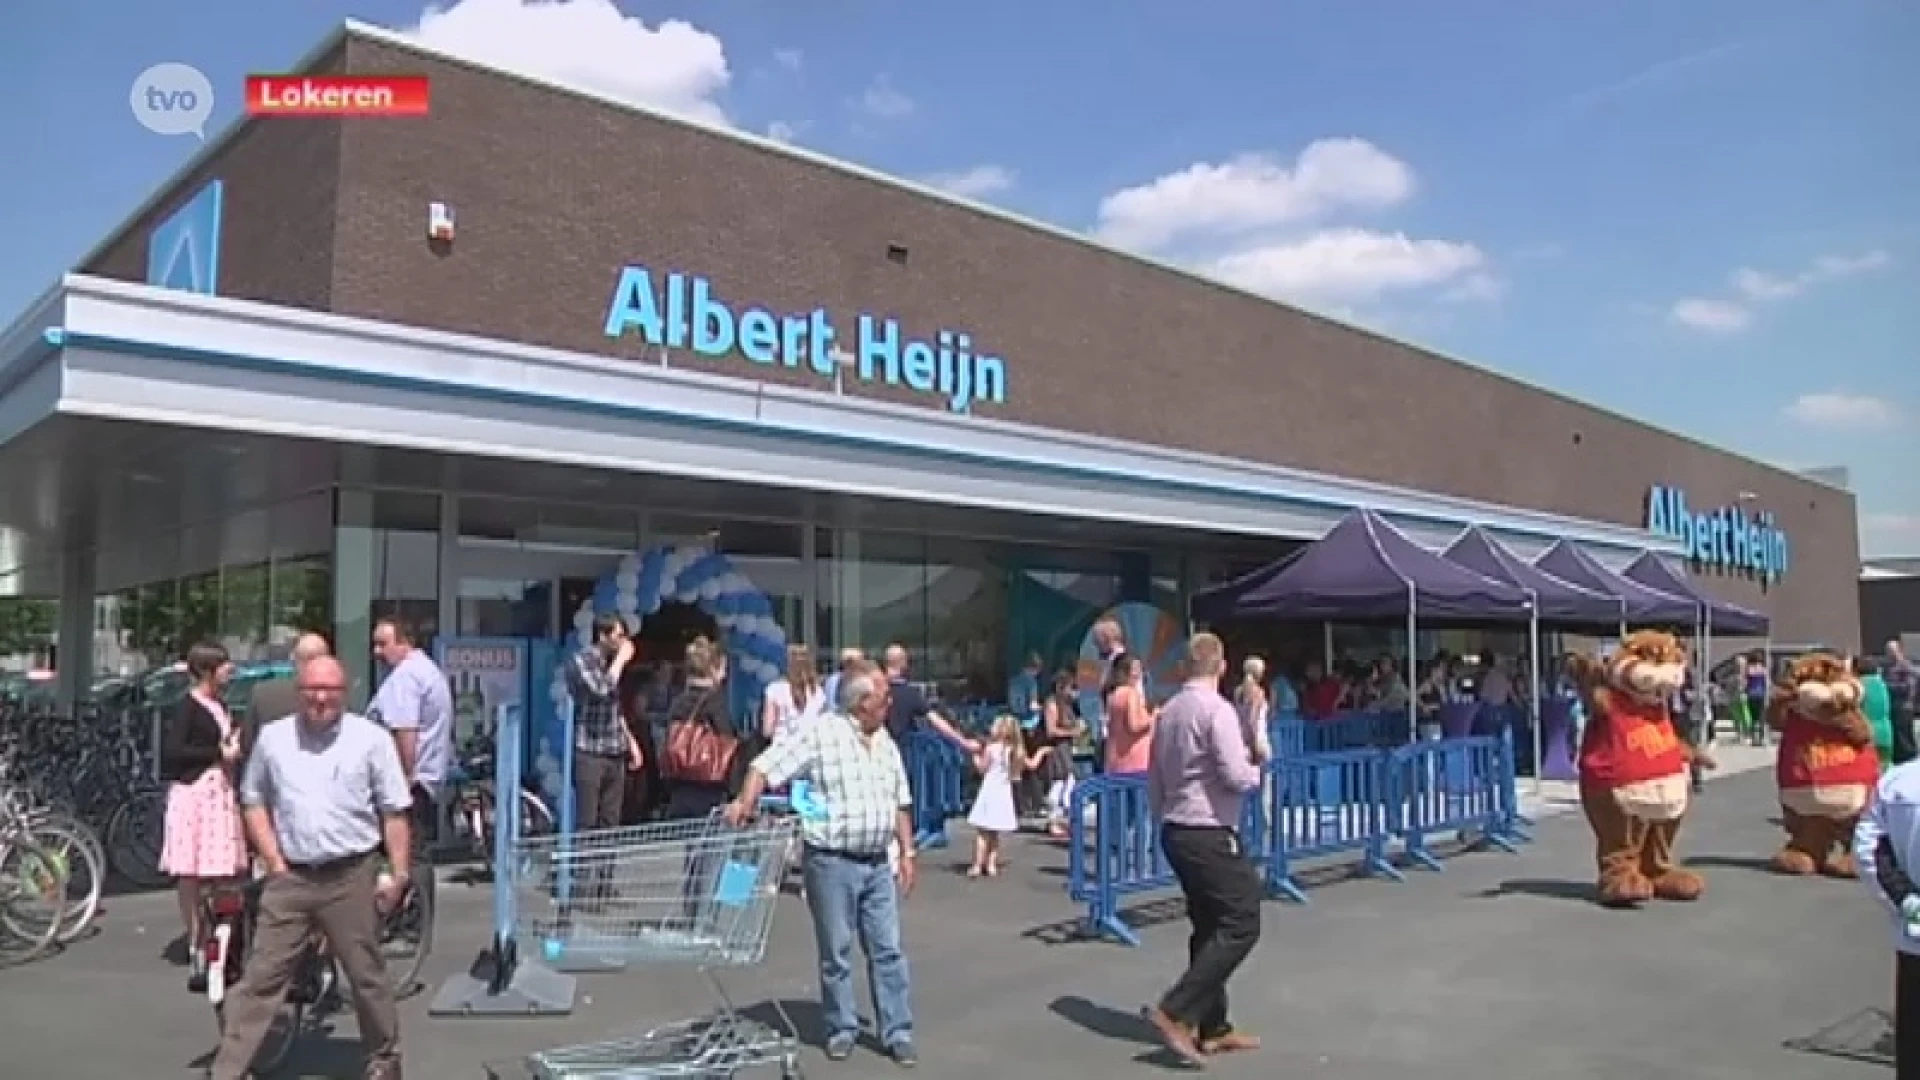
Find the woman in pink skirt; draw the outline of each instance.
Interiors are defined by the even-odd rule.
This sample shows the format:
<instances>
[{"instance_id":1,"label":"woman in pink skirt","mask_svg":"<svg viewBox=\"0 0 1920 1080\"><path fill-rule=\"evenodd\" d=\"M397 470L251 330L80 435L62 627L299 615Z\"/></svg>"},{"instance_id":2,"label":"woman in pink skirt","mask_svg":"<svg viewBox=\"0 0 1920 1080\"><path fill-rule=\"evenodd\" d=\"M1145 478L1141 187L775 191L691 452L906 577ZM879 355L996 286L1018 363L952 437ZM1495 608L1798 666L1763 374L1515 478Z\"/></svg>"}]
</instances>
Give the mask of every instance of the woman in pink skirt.
<instances>
[{"instance_id":1,"label":"woman in pink skirt","mask_svg":"<svg viewBox=\"0 0 1920 1080\"><path fill-rule=\"evenodd\" d=\"M200 923L200 888L202 880L217 881L238 877L248 869L248 854L231 772L242 753L240 733L220 699L233 671L226 649L215 643L201 643L189 649L185 662L192 686L166 725L161 750L161 771L169 785L160 868L177 879L177 895L195 976L204 974L203 927Z\"/></svg>"}]
</instances>

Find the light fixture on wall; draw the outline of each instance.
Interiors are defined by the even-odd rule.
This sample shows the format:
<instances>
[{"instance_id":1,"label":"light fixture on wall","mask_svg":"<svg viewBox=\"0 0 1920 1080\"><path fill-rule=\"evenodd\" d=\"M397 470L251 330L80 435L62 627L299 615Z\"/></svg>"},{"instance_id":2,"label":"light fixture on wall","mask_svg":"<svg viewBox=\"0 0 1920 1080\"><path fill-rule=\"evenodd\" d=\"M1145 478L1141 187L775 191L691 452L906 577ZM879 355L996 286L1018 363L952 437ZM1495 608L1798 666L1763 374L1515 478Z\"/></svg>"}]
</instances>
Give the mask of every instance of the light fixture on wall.
<instances>
[{"instance_id":1,"label":"light fixture on wall","mask_svg":"<svg viewBox=\"0 0 1920 1080\"><path fill-rule=\"evenodd\" d=\"M833 389L836 394L843 393L845 384L844 373L855 365L856 357L851 352L836 344L830 351L829 356L834 364L834 378Z\"/></svg>"},{"instance_id":2,"label":"light fixture on wall","mask_svg":"<svg viewBox=\"0 0 1920 1080\"><path fill-rule=\"evenodd\" d=\"M455 233L455 213L450 204L439 202L430 202L428 209L427 236L432 243L449 244L453 241Z\"/></svg>"}]
</instances>

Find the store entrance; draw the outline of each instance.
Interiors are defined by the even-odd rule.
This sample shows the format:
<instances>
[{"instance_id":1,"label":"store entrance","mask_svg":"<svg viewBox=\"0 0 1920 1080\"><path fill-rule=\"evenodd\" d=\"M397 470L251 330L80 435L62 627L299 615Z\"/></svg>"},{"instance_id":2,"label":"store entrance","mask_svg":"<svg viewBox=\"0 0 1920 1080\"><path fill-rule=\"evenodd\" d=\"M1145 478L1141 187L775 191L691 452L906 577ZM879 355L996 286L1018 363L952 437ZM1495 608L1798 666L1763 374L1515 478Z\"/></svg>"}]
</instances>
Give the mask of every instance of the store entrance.
<instances>
[{"instance_id":1,"label":"store entrance","mask_svg":"<svg viewBox=\"0 0 1920 1080\"><path fill-rule=\"evenodd\" d=\"M654 614L646 616L636 637L636 666L650 670L663 662L679 667L684 658L686 646L696 638L703 636L717 642L719 638L719 628L715 619L696 605L668 601Z\"/></svg>"}]
</instances>

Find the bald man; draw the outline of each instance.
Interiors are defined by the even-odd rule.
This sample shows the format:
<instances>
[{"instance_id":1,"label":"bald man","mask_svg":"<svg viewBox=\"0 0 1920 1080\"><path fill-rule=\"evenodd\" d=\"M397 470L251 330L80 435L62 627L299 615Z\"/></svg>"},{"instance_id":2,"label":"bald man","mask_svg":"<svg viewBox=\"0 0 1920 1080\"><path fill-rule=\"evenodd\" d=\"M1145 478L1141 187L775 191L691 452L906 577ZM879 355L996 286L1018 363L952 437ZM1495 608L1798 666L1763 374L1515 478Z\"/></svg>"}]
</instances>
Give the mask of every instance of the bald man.
<instances>
[{"instance_id":1,"label":"bald man","mask_svg":"<svg viewBox=\"0 0 1920 1080\"><path fill-rule=\"evenodd\" d=\"M250 691L246 722L245 746L252 746L261 727L273 721L300 711L302 702L297 688L298 672L314 659L331 656L330 647L325 638L316 633L302 633L295 640L288 660L293 670L285 676L262 680Z\"/></svg>"},{"instance_id":2,"label":"bald man","mask_svg":"<svg viewBox=\"0 0 1920 1080\"><path fill-rule=\"evenodd\" d=\"M279 1008L313 932L322 933L345 973L367 1055L366 1080L400 1080L399 1027L381 943L379 911L392 911L410 886L410 784L392 737L381 725L344 709L347 680L339 662L323 655L303 664L296 679L302 703L296 713L265 723L238 787L246 833L266 870L251 954L241 979L226 998L222 1040L209 1070L212 1080L243 1080ZM381 874L378 856L383 848L389 853L390 873Z\"/></svg>"}]
</instances>

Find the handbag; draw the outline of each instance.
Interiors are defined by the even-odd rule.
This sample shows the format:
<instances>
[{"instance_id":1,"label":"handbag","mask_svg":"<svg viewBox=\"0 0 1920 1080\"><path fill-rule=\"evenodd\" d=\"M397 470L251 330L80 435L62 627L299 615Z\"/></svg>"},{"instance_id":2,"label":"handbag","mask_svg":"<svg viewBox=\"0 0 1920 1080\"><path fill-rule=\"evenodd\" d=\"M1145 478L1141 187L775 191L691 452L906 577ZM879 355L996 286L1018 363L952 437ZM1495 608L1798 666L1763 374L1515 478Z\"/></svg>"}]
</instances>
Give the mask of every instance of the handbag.
<instances>
[{"instance_id":1,"label":"handbag","mask_svg":"<svg viewBox=\"0 0 1920 1080\"><path fill-rule=\"evenodd\" d=\"M669 724L661 771L670 780L707 786L726 786L730 779L734 760L739 748L739 739L719 734L705 719L705 707L711 696L711 692L701 697L688 716Z\"/></svg>"}]
</instances>

